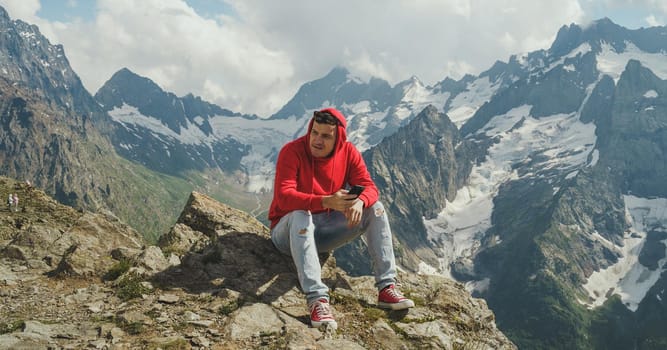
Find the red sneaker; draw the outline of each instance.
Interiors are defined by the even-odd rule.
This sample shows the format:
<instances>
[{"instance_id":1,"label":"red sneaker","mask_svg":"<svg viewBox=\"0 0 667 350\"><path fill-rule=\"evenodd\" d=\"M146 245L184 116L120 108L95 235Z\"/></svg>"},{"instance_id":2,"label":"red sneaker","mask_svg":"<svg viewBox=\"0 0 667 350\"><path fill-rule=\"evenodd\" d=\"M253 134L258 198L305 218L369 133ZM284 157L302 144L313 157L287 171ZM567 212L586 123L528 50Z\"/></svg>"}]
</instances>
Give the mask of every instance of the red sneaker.
<instances>
[{"instance_id":1,"label":"red sneaker","mask_svg":"<svg viewBox=\"0 0 667 350\"><path fill-rule=\"evenodd\" d=\"M312 327L318 328L325 323L329 327L335 329L337 328L337 324L335 320L328 300L324 298L320 298L309 305L311 323Z\"/></svg>"},{"instance_id":2,"label":"red sneaker","mask_svg":"<svg viewBox=\"0 0 667 350\"><path fill-rule=\"evenodd\" d=\"M378 297L378 307L383 308L394 310L401 310L414 307L415 305L413 301L403 296L401 292L396 288L394 284L392 284L380 290Z\"/></svg>"}]
</instances>

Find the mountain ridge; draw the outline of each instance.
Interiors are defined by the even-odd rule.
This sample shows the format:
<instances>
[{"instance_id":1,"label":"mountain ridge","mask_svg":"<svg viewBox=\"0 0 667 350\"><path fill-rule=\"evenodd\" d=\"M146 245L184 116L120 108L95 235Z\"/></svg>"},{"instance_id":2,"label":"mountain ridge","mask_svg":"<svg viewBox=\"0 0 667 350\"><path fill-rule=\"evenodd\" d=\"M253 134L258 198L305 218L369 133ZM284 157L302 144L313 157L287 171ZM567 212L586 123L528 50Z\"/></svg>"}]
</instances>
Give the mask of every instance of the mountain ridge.
<instances>
[{"instance_id":1,"label":"mountain ridge","mask_svg":"<svg viewBox=\"0 0 667 350\"><path fill-rule=\"evenodd\" d=\"M255 116L243 116L189 95L180 98L173 94L165 91L149 79L138 75L124 67L115 73L96 93L95 98L118 126L110 136L117 152L127 158L144 165L153 170L176 176L182 176L184 171L193 169L201 172L206 168L217 168L229 173L240 170L240 159L247 154L249 146L233 138L218 138L211 123L211 117L241 117L253 120ZM199 141L187 139L179 140L179 136L192 133L191 139L195 138Z\"/></svg>"}]
</instances>

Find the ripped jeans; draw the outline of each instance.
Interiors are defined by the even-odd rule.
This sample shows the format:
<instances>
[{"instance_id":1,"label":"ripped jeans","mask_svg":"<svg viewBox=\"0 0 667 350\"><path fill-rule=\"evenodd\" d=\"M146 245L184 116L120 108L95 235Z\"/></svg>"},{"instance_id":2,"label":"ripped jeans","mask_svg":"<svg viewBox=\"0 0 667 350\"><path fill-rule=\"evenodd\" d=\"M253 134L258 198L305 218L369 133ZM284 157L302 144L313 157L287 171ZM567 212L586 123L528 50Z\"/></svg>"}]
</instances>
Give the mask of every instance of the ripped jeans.
<instances>
[{"instance_id":1,"label":"ripped jeans","mask_svg":"<svg viewBox=\"0 0 667 350\"><path fill-rule=\"evenodd\" d=\"M364 208L360 224L351 228L347 227L347 220L342 212L334 211L316 214L312 214L306 210L296 210L282 217L277 225L271 230L271 238L276 248L284 254L291 255L296 266L300 284L309 304L320 298L328 298L328 287L321 281L321 268L318 253L330 252L363 234L371 259L375 276L376 288L381 289L396 282L396 269L391 232L387 216L383 204L378 201L372 207Z\"/></svg>"}]
</instances>

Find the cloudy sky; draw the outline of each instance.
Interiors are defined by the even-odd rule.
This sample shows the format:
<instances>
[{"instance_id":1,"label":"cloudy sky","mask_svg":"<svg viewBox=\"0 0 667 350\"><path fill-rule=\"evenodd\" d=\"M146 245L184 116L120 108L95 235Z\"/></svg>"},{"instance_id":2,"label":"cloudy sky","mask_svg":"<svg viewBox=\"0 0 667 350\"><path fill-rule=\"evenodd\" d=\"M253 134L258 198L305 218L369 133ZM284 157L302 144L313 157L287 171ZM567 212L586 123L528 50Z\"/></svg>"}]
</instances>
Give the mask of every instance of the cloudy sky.
<instances>
[{"instance_id":1,"label":"cloudy sky","mask_svg":"<svg viewBox=\"0 0 667 350\"><path fill-rule=\"evenodd\" d=\"M560 27L574 23L584 25L604 16L630 29L667 24L667 1L659 0L353 0L90 0L0 0L12 19L19 19L37 25L52 44L62 44L70 63L92 95L118 70L124 67L153 80L164 89L180 96L192 93L230 110L268 117L286 103L302 84L322 77L336 66L343 66L361 78L380 77L394 84L414 76L430 86L447 77L458 79L467 73L478 74L487 69L497 60L505 61L513 54L548 48Z\"/></svg>"}]
</instances>

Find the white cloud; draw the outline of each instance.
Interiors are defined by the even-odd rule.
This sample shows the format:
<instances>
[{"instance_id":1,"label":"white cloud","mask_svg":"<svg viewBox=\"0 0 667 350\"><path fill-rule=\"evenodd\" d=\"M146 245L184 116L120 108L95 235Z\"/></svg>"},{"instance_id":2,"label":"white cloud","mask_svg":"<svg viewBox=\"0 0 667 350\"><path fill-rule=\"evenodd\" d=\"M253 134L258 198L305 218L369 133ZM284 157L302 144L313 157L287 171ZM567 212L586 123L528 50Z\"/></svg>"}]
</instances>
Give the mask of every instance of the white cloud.
<instances>
[{"instance_id":1,"label":"white cloud","mask_svg":"<svg viewBox=\"0 0 667 350\"><path fill-rule=\"evenodd\" d=\"M232 18L224 18L224 26L217 21L201 17L183 1L177 0L112 1L100 0L98 4L98 13L94 23L78 23L58 32L59 38L64 42L76 70L80 71L88 88L95 91L118 69L126 67L153 80L164 89L182 95L192 92L230 109L252 112L269 110L276 107L266 95L271 93L268 88L284 89L284 85L275 87L277 81L288 81L292 72L288 56L283 52L266 48L248 27ZM85 32L93 34L82 41L78 38ZM101 57L106 61L103 66L99 65Z\"/></svg>"},{"instance_id":2,"label":"white cloud","mask_svg":"<svg viewBox=\"0 0 667 350\"><path fill-rule=\"evenodd\" d=\"M431 0L408 1L402 0L386 1L380 4L350 0L330 1L314 3L306 0L285 2L258 0L231 0L239 16L256 27L268 29L261 32L261 39L268 45L276 45L287 52L294 62L296 80L302 82L320 77L335 65L344 65L360 76L374 74L395 83L415 75L428 84L433 84L447 77L460 78L466 73L478 73L487 68L497 60L507 60L511 54L548 47L560 26L579 20L583 14L577 2L569 0L554 4L530 1L495 1L482 4L478 1L462 0L439 1ZM499 40L506 34L512 41ZM452 69L468 66L471 70ZM545 19L544 13L550 13Z\"/></svg>"},{"instance_id":3,"label":"white cloud","mask_svg":"<svg viewBox=\"0 0 667 350\"><path fill-rule=\"evenodd\" d=\"M36 15L37 11L41 8L40 0L25 0L19 1L5 0L0 1L0 5L5 8L5 9L13 19L17 18L21 19L25 21L33 21L36 19Z\"/></svg>"},{"instance_id":4,"label":"white cloud","mask_svg":"<svg viewBox=\"0 0 667 350\"><path fill-rule=\"evenodd\" d=\"M655 15L650 15L645 18L646 23L650 26L662 26L665 24L663 20L658 19Z\"/></svg>"},{"instance_id":5,"label":"white cloud","mask_svg":"<svg viewBox=\"0 0 667 350\"><path fill-rule=\"evenodd\" d=\"M50 22L36 16L41 6L38 0L0 0L11 16L38 25L51 42L63 44L71 64L92 94L115 72L124 67L153 80L163 88L180 96L191 92L209 101L238 112L270 115L284 105L303 83L322 77L335 66L344 66L360 77L377 76L394 83L416 76L429 86L447 77L458 79L467 73L478 74L498 60L506 61L510 55L549 47L560 27L603 17L590 9L601 5L591 0L536 1L524 0L475 1L471 0L391 0L376 2L350 0L294 1L248 0L226 0L225 4L233 8L233 13L202 17L183 0L97 0L95 19L78 18L63 22ZM666 1L642 0L640 5L655 12L654 17L641 16L642 21L658 22L667 11ZM619 0L607 0L604 4L617 5L624 2Z\"/></svg>"}]
</instances>

